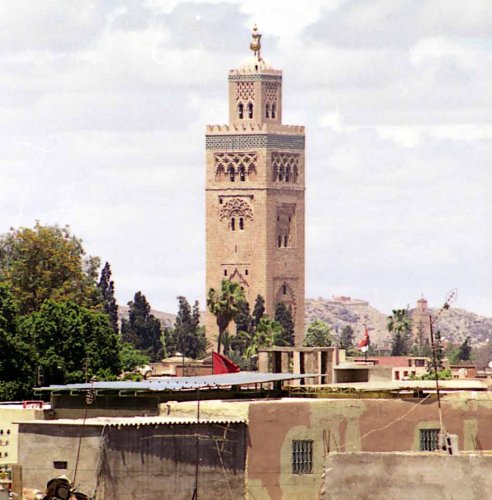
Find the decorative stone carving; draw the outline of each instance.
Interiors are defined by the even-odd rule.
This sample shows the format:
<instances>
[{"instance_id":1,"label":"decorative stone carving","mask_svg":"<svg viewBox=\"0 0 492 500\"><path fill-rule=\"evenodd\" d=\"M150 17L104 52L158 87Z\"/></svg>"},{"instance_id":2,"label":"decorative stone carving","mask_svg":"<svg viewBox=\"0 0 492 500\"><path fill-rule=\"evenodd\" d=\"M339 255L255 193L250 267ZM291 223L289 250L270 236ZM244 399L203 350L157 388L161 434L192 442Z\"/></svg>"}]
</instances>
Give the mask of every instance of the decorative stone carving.
<instances>
[{"instance_id":1,"label":"decorative stone carving","mask_svg":"<svg viewBox=\"0 0 492 500\"><path fill-rule=\"evenodd\" d=\"M256 178L256 174L257 154L253 152L240 152L238 153L217 153L214 155L215 159L215 169L216 181L221 181L226 179L226 173L230 180L245 181L247 178L253 180Z\"/></svg>"},{"instance_id":2,"label":"decorative stone carving","mask_svg":"<svg viewBox=\"0 0 492 500\"><path fill-rule=\"evenodd\" d=\"M296 135L252 134L240 134L236 135L206 135L206 149L235 150L240 149L263 148L290 149L294 149L303 150L305 146L305 137Z\"/></svg>"},{"instance_id":3,"label":"decorative stone carving","mask_svg":"<svg viewBox=\"0 0 492 500\"><path fill-rule=\"evenodd\" d=\"M238 82L236 85L236 101L249 102L249 101L254 102L254 86L253 82Z\"/></svg>"},{"instance_id":4,"label":"decorative stone carving","mask_svg":"<svg viewBox=\"0 0 492 500\"><path fill-rule=\"evenodd\" d=\"M253 219L253 211L249 203L243 199L239 198L231 198L220 208L219 215L219 219L222 221L228 219L233 216L243 217L252 221Z\"/></svg>"},{"instance_id":5,"label":"decorative stone carving","mask_svg":"<svg viewBox=\"0 0 492 500\"><path fill-rule=\"evenodd\" d=\"M265 83L265 89L264 93L265 97L265 102L270 103L270 104L277 103L278 95L278 86L276 83L272 83L268 82L269 83Z\"/></svg>"},{"instance_id":6,"label":"decorative stone carving","mask_svg":"<svg viewBox=\"0 0 492 500\"><path fill-rule=\"evenodd\" d=\"M273 152L271 157L272 169L272 178L274 182L288 182L297 183L299 174L299 154L295 153L277 152Z\"/></svg>"}]
</instances>

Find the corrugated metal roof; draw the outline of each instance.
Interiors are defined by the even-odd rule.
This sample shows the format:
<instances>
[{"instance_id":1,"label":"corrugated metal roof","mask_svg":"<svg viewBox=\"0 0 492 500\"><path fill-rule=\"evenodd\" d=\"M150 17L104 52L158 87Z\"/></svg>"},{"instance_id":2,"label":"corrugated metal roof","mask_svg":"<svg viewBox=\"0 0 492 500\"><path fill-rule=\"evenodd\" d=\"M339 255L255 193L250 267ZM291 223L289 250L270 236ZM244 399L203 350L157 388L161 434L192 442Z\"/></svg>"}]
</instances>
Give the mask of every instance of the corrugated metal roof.
<instances>
[{"instance_id":1,"label":"corrugated metal roof","mask_svg":"<svg viewBox=\"0 0 492 500\"><path fill-rule=\"evenodd\" d=\"M246 418L236 417L205 417L198 420L194 417L177 417L156 416L152 417L98 417L83 419L66 419L44 420L32 420L15 422L21 424L50 425L73 425L96 426L108 426L115 427L136 426L159 425L181 425L201 423L215 424L246 423Z\"/></svg>"},{"instance_id":2,"label":"corrugated metal roof","mask_svg":"<svg viewBox=\"0 0 492 500\"><path fill-rule=\"evenodd\" d=\"M36 389L38 391L65 391L86 391L92 389L104 391L149 391L153 392L164 391L174 391L198 389L227 387L241 385L248 385L275 382L279 382L297 379L315 377L315 374L306 374L300 375L296 374L274 373L244 372L237 373L188 377L172 377L140 381L123 381L87 383L60 385L53 385Z\"/></svg>"}]
</instances>

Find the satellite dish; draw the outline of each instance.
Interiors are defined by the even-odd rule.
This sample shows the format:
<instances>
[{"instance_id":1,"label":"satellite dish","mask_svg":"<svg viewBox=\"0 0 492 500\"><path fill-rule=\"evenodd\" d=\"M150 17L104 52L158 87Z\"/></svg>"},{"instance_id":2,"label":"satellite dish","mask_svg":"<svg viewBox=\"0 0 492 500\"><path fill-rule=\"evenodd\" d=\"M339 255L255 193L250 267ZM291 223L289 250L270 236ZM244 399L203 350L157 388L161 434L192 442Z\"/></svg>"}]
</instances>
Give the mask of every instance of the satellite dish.
<instances>
[{"instance_id":1,"label":"satellite dish","mask_svg":"<svg viewBox=\"0 0 492 500\"><path fill-rule=\"evenodd\" d=\"M492 362L491 360L488 364L488 367L491 368L492 368Z\"/></svg>"}]
</instances>

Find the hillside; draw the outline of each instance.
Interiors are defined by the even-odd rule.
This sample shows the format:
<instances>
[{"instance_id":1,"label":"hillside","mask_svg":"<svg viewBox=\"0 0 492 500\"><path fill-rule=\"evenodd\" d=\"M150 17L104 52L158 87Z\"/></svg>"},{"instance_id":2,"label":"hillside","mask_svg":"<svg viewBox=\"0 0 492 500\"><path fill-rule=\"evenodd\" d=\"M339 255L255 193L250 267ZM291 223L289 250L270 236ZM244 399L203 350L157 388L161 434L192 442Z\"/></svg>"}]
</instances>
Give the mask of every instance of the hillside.
<instances>
[{"instance_id":1,"label":"hillside","mask_svg":"<svg viewBox=\"0 0 492 500\"><path fill-rule=\"evenodd\" d=\"M334 331L341 331L345 325L350 325L354 329L357 339L361 338L364 332L364 325L367 324L372 343L383 347L390 342L390 338L386 328L387 320L387 315L379 311L363 301L351 301L347 303L339 303L322 298L316 299L306 299L306 323L319 319L331 325ZM488 338L492 338L492 318L487 318L460 308L452 308L442 312L435 326L435 330L439 329L443 337L454 343L462 342L469 334L473 344L485 343ZM437 315L438 309L430 309L433 315Z\"/></svg>"}]
</instances>

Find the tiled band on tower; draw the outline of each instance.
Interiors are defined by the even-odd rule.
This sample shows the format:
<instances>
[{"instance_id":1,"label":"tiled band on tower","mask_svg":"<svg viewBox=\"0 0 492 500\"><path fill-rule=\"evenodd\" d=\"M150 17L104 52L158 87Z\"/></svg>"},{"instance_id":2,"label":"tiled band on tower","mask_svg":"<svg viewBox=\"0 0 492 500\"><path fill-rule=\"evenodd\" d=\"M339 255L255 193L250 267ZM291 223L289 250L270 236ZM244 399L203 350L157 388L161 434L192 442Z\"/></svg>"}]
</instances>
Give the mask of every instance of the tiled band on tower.
<instances>
[{"instance_id":1,"label":"tiled band on tower","mask_svg":"<svg viewBox=\"0 0 492 500\"><path fill-rule=\"evenodd\" d=\"M291 310L295 325L296 345L302 345L304 333L305 255L305 137L303 126L282 125L282 72L271 68L260 56L260 36L255 27L251 48L255 54L238 69L229 71L229 125L207 125L206 137L206 293L211 288L219 288L223 278L237 281L243 286L251 309L258 293L265 298L267 314L273 318L276 303L283 301ZM208 337L212 340L217 334L216 318L207 311L206 324Z\"/></svg>"}]
</instances>

